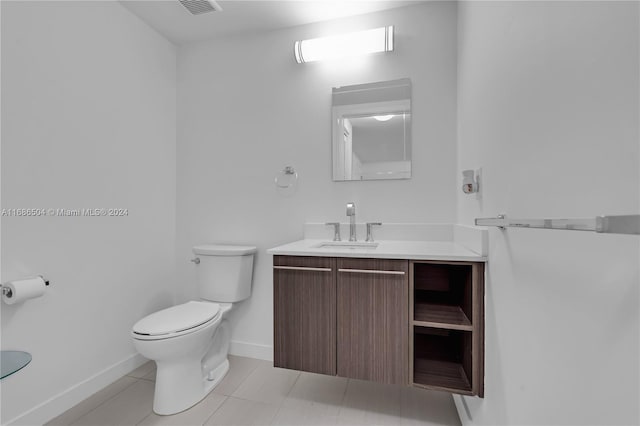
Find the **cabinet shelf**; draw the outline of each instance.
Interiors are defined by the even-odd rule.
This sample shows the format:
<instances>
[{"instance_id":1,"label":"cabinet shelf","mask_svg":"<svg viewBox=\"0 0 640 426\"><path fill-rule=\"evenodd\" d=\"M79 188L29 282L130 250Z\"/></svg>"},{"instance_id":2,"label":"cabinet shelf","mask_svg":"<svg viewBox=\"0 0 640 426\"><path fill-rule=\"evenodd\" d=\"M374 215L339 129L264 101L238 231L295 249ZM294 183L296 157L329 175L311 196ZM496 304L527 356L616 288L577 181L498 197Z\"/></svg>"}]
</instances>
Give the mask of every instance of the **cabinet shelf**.
<instances>
[{"instance_id":1,"label":"cabinet shelf","mask_svg":"<svg viewBox=\"0 0 640 426\"><path fill-rule=\"evenodd\" d=\"M473 327L471 322L460 306L456 305L450 305L430 303L421 303L417 302L414 306L414 319L413 324L417 326L458 330L472 331Z\"/></svg>"},{"instance_id":2,"label":"cabinet shelf","mask_svg":"<svg viewBox=\"0 0 640 426\"><path fill-rule=\"evenodd\" d=\"M483 397L484 331L483 316L484 306L484 265L480 263L461 262L411 261L410 304L411 311L409 332L412 355L410 361L410 379L413 386L462 394Z\"/></svg>"},{"instance_id":3,"label":"cabinet shelf","mask_svg":"<svg viewBox=\"0 0 640 426\"><path fill-rule=\"evenodd\" d=\"M461 363L417 358L416 357L414 365L414 385L427 388L436 388L446 390L455 389L457 393L465 393L472 394L472 387L465 371Z\"/></svg>"},{"instance_id":4,"label":"cabinet shelf","mask_svg":"<svg viewBox=\"0 0 640 426\"><path fill-rule=\"evenodd\" d=\"M413 383L419 386L451 390L454 389L458 392L471 392L472 388L469 374L471 373L471 333L466 331L437 329L430 327L414 327L414 356Z\"/></svg>"}]
</instances>

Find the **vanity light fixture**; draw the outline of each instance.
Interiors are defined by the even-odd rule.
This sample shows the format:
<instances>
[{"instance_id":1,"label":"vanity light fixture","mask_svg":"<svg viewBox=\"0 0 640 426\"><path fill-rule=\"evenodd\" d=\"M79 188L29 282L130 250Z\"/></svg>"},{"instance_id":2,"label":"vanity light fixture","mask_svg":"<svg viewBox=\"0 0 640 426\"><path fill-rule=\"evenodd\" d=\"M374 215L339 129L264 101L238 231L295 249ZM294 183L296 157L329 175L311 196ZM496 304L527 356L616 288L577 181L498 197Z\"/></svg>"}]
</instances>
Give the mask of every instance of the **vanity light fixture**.
<instances>
[{"instance_id":1,"label":"vanity light fixture","mask_svg":"<svg viewBox=\"0 0 640 426\"><path fill-rule=\"evenodd\" d=\"M383 122L385 122L389 120L395 116L393 114L389 114L387 115L382 115L374 116L373 118L378 121Z\"/></svg>"},{"instance_id":2,"label":"vanity light fixture","mask_svg":"<svg viewBox=\"0 0 640 426\"><path fill-rule=\"evenodd\" d=\"M322 60L328 60L372 53L385 52L393 51L394 47L394 26L387 26L368 30L334 36L324 37L298 41L295 42L294 49L295 58L297 63L303 63Z\"/></svg>"}]
</instances>

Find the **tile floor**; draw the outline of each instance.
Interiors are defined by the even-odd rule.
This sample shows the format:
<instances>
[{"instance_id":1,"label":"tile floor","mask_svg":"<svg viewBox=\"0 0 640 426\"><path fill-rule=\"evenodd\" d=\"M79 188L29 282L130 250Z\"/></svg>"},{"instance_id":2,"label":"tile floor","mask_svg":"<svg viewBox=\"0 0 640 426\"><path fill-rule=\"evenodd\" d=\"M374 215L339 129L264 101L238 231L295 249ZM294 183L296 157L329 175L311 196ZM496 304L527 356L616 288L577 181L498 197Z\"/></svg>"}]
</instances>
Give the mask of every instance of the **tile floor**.
<instances>
[{"instance_id":1,"label":"tile floor","mask_svg":"<svg viewBox=\"0 0 640 426\"><path fill-rule=\"evenodd\" d=\"M188 410L172 416L158 416L152 412L155 371L155 363L147 363L88 398L51 421L47 425L63 426L74 425L107 425L111 426L146 425L176 425L180 426L203 425L426 425L461 425L452 398L449 394L308 373L274 368L270 362L248 358L229 356L231 369L221 384L200 403Z\"/></svg>"}]
</instances>

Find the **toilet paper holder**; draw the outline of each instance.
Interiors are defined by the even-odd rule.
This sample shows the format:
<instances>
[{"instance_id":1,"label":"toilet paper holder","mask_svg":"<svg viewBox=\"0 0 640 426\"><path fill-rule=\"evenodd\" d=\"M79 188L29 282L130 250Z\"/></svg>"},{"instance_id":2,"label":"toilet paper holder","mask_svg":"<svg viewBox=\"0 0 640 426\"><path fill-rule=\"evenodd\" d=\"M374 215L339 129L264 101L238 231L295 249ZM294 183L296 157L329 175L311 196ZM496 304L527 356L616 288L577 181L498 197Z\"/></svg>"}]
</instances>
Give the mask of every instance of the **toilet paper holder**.
<instances>
[{"instance_id":1,"label":"toilet paper holder","mask_svg":"<svg viewBox=\"0 0 640 426\"><path fill-rule=\"evenodd\" d=\"M0 283L1 294L8 297L12 297L12 292L10 288ZM43 279L45 286L49 286L50 284L49 280L48 280L42 275L36 275Z\"/></svg>"}]
</instances>

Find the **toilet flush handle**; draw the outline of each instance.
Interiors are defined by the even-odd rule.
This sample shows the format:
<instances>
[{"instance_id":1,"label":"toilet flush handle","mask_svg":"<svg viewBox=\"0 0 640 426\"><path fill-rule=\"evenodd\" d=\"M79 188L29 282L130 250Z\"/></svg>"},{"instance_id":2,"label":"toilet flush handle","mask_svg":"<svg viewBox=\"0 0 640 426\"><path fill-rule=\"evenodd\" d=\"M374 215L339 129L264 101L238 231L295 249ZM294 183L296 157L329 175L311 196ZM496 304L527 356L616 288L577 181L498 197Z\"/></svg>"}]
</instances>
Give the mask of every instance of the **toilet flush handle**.
<instances>
[{"instance_id":1,"label":"toilet flush handle","mask_svg":"<svg viewBox=\"0 0 640 426\"><path fill-rule=\"evenodd\" d=\"M192 262L197 265L200 263L200 259L196 257L196 258L189 260Z\"/></svg>"}]
</instances>

